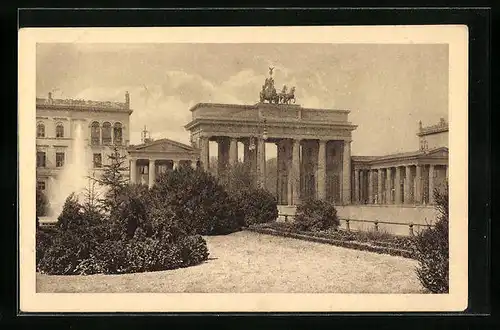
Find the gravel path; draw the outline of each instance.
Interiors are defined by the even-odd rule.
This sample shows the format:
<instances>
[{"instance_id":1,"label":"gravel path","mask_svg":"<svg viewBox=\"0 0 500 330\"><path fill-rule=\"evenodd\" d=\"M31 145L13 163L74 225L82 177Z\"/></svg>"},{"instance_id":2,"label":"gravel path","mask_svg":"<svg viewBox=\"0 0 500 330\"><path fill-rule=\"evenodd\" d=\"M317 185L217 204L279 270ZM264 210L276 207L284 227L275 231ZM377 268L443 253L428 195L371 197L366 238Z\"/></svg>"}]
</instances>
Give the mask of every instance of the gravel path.
<instances>
[{"instance_id":1,"label":"gravel path","mask_svg":"<svg viewBox=\"0 0 500 330\"><path fill-rule=\"evenodd\" d=\"M66 276L54 276L37 274L37 292L89 292L98 293L123 292L146 293L150 292L231 293L370 293L420 293L424 292L415 274L416 261L405 258L354 250L322 244L243 231L225 236L206 237L210 253L209 260L202 264L187 268L157 272L116 275Z\"/></svg>"}]
</instances>

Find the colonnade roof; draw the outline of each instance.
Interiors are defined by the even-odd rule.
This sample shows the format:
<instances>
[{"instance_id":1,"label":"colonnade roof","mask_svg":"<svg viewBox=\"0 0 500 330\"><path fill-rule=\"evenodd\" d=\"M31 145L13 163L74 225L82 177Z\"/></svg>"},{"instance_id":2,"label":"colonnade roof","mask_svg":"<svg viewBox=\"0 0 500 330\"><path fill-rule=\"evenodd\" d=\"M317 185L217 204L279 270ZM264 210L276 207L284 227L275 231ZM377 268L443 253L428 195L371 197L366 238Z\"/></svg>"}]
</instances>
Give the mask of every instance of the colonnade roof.
<instances>
[{"instance_id":1,"label":"colonnade roof","mask_svg":"<svg viewBox=\"0 0 500 330\"><path fill-rule=\"evenodd\" d=\"M433 149L413 151L407 152L396 153L382 156L351 156L353 162L368 165L373 165L377 164L391 161L404 160L416 159L437 158L448 159L448 148L446 147L433 148Z\"/></svg>"}]
</instances>

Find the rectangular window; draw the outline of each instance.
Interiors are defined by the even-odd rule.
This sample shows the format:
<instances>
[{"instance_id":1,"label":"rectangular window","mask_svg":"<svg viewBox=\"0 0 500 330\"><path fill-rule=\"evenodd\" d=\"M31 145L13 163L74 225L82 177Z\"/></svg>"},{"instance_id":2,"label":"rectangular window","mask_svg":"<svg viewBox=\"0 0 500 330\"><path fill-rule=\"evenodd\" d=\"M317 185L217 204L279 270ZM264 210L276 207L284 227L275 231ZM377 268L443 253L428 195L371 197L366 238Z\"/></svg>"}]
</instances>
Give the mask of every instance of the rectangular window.
<instances>
[{"instance_id":1,"label":"rectangular window","mask_svg":"<svg viewBox=\"0 0 500 330\"><path fill-rule=\"evenodd\" d=\"M61 152L57 152L56 155L56 167L60 167L64 166L65 154Z\"/></svg>"},{"instance_id":2,"label":"rectangular window","mask_svg":"<svg viewBox=\"0 0 500 330\"><path fill-rule=\"evenodd\" d=\"M96 168L101 168L102 166L102 157L101 153L94 153L93 158L93 167Z\"/></svg>"},{"instance_id":3,"label":"rectangular window","mask_svg":"<svg viewBox=\"0 0 500 330\"><path fill-rule=\"evenodd\" d=\"M37 181L37 189L43 191L45 191L46 188L45 181Z\"/></svg>"},{"instance_id":4,"label":"rectangular window","mask_svg":"<svg viewBox=\"0 0 500 330\"><path fill-rule=\"evenodd\" d=\"M39 152L41 151L37 152L37 167L46 167L46 156L45 152Z\"/></svg>"}]
</instances>

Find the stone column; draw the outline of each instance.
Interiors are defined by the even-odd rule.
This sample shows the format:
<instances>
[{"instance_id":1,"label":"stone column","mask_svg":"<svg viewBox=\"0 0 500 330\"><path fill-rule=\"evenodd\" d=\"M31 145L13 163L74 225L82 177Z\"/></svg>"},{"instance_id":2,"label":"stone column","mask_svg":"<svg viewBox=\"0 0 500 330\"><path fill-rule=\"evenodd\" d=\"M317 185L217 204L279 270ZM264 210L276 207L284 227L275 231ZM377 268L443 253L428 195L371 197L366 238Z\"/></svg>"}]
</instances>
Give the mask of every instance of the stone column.
<instances>
[{"instance_id":1,"label":"stone column","mask_svg":"<svg viewBox=\"0 0 500 330\"><path fill-rule=\"evenodd\" d=\"M179 166L179 161L177 160L173 160L173 165L172 169L174 170L178 168Z\"/></svg>"},{"instance_id":2,"label":"stone column","mask_svg":"<svg viewBox=\"0 0 500 330\"><path fill-rule=\"evenodd\" d=\"M297 205L300 201L300 144L300 140L293 140L292 149L292 164L291 172L289 178L291 182L290 186L292 187L291 193L292 199L292 205Z\"/></svg>"},{"instance_id":3,"label":"stone column","mask_svg":"<svg viewBox=\"0 0 500 330\"><path fill-rule=\"evenodd\" d=\"M226 170L229 163L229 139L226 137L220 137L217 142L218 144L218 164L217 173L220 178Z\"/></svg>"},{"instance_id":4,"label":"stone column","mask_svg":"<svg viewBox=\"0 0 500 330\"><path fill-rule=\"evenodd\" d=\"M422 166L420 165L416 165L415 187L415 198L414 202L418 204L421 204L422 202Z\"/></svg>"},{"instance_id":5,"label":"stone column","mask_svg":"<svg viewBox=\"0 0 500 330\"><path fill-rule=\"evenodd\" d=\"M370 168L368 171L368 202L369 204L373 204L373 172Z\"/></svg>"},{"instance_id":6,"label":"stone column","mask_svg":"<svg viewBox=\"0 0 500 330\"><path fill-rule=\"evenodd\" d=\"M377 170L378 174L377 191L377 204L382 204L383 200L383 193L382 195L383 187L383 169L378 168L380 169Z\"/></svg>"},{"instance_id":7,"label":"stone column","mask_svg":"<svg viewBox=\"0 0 500 330\"><path fill-rule=\"evenodd\" d=\"M266 183L265 174L265 143L264 139L260 138L258 138L257 149L257 162L258 166L257 177L258 187L263 188L265 188L265 181Z\"/></svg>"},{"instance_id":8,"label":"stone column","mask_svg":"<svg viewBox=\"0 0 500 330\"><path fill-rule=\"evenodd\" d=\"M317 177L316 175L317 185L317 191L318 199L322 199L322 200L326 199L326 141L320 140L319 141L318 156Z\"/></svg>"},{"instance_id":9,"label":"stone column","mask_svg":"<svg viewBox=\"0 0 500 330\"><path fill-rule=\"evenodd\" d=\"M395 170L395 184L394 182L395 188L395 204L402 204L401 184L401 167L396 167Z\"/></svg>"},{"instance_id":10,"label":"stone column","mask_svg":"<svg viewBox=\"0 0 500 330\"><path fill-rule=\"evenodd\" d=\"M344 204L351 204L351 141L344 141L343 158L343 167L342 171L343 171L342 194L342 200Z\"/></svg>"},{"instance_id":11,"label":"stone column","mask_svg":"<svg viewBox=\"0 0 500 330\"><path fill-rule=\"evenodd\" d=\"M405 204L409 204L412 202L411 199L411 167L409 166L405 166L405 172L404 191L404 202Z\"/></svg>"},{"instance_id":12,"label":"stone column","mask_svg":"<svg viewBox=\"0 0 500 330\"><path fill-rule=\"evenodd\" d=\"M386 204L392 204L391 195L391 169L390 167L386 169Z\"/></svg>"},{"instance_id":13,"label":"stone column","mask_svg":"<svg viewBox=\"0 0 500 330\"><path fill-rule=\"evenodd\" d=\"M205 171L209 171L210 162L209 155L209 141L207 137L200 137L200 142L199 140L200 148L200 160L202 167Z\"/></svg>"},{"instance_id":14,"label":"stone column","mask_svg":"<svg viewBox=\"0 0 500 330\"><path fill-rule=\"evenodd\" d=\"M359 169L355 169L354 172L354 199L353 203L359 203L360 199L360 188L359 190L360 182L360 176Z\"/></svg>"},{"instance_id":15,"label":"stone column","mask_svg":"<svg viewBox=\"0 0 500 330\"><path fill-rule=\"evenodd\" d=\"M154 159L150 159L149 161L149 165L148 174L149 175L148 184L149 188L152 188L155 182L156 177L155 168L155 161Z\"/></svg>"},{"instance_id":16,"label":"stone column","mask_svg":"<svg viewBox=\"0 0 500 330\"><path fill-rule=\"evenodd\" d=\"M429 200L429 204L433 204L435 203L434 196L434 165L430 164L432 165L429 165Z\"/></svg>"},{"instance_id":17,"label":"stone column","mask_svg":"<svg viewBox=\"0 0 500 330\"><path fill-rule=\"evenodd\" d=\"M449 166L447 165L445 165L445 176L446 180L450 181L449 180Z\"/></svg>"},{"instance_id":18,"label":"stone column","mask_svg":"<svg viewBox=\"0 0 500 330\"><path fill-rule=\"evenodd\" d=\"M136 183L137 167L136 165L137 161L135 158L132 158L130 162L130 181L129 179L130 184L134 184Z\"/></svg>"},{"instance_id":19,"label":"stone column","mask_svg":"<svg viewBox=\"0 0 500 330\"><path fill-rule=\"evenodd\" d=\"M237 142L238 142L236 138L232 138L230 139L229 154L229 163L232 167L233 166L238 163L238 146Z\"/></svg>"}]
</instances>

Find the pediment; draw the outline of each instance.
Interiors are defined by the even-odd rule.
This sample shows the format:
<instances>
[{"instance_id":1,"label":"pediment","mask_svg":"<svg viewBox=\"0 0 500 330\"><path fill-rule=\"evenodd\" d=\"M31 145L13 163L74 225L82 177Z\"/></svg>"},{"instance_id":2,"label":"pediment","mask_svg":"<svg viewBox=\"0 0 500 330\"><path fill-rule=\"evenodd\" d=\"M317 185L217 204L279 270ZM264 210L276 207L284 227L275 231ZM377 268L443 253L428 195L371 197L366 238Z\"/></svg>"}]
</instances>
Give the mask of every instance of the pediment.
<instances>
[{"instance_id":1,"label":"pediment","mask_svg":"<svg viewBox=\"0 0 500 330\"><path fill-rule=\"evenodd\" d=\"M162 139L160 140L154 141L147 144L136 146L133 150L137 151L146 152L156 152L177 153L186 153L195 152L194 148L188 145L179 142L166 139Z\"/></svg>"},{"instance_id":2,"label":"pediment","mask_svg":"<svg viewBox=\"0 0 500 330\"><path fill-rule=\"evenodd\" d=\"M448 148L444 147L441 147L441 148L430 150L424 154L426 155L424 156L439 157L448 157L449 155L449 153Z\"/></svg>"}]
</instances>

